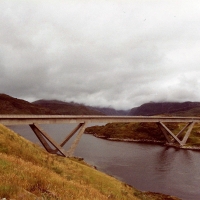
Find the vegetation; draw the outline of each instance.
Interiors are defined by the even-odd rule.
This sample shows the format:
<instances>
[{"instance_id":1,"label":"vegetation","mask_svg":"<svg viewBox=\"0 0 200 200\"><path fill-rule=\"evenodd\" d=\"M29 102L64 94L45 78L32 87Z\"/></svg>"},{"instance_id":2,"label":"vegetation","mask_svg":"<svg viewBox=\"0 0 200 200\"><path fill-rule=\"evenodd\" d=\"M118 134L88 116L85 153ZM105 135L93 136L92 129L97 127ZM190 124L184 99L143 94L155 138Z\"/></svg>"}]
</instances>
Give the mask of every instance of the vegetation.
<instances>
[{"instance_id":1,"label":"vegetation","mask_svg":"<svg viewBox=\"0 0 200 200\"><path fill-rule=\"evenodd\" d=\"M95 126L86 128L86 129L85 133L92 134L93 134L97 137L114 140L139 140L143 142L146 141L154 141L161 142L165 143L166 140L162 132L156 123L109 123L103 126ZM195 126L192 131L189 138L188 137L187 145L190 146L200 146L200 124L195 124ZM165 125L175 134L176 134L186 125L183 123L166 123Z\"/></svg>"},{"instance_id":2,"label":"vegetation","mask_svg":"<svg viewBox=\"0 0 200 200\"><path fill-rule=\"evenodd\" d=\"M114 199L135 200L142 199L146 200L177 199L177 198L155 193L139 191L119 181L114 178L100 172L86 164L83 160L75 158L66 158L49 154L40 147L32 143L0 124L0 199L4 198L17 200L26 199L26 200L33 199L59 199L64 200L77 199L81 200L92 199L100 200L107 199Z\"/></svg>"},{"instance_id":3,"label":"vegetation","mask_svg":"<svg viewBox=\"0 0 200 200\"><path fill-rule=\"evenodd\" d=\"M161 131L155 123L109 123L104 126L98 126L88 127L85 132L89 134L95 134L95 136L99 137L103 137L107 139L111 138L140 140L146 139L150 140L154 140L165 141L165 139ZM176 128L175 125L171 125L171 128L175 129Z\"/></svg>"},{"instance_id":4,"label":"vegetation","mask_svg":"<svg viewBox=\"0 0 200 200\"><path fill-rule=\"evenodd\" d=\"M177 113L173 113L173 116L186 116L199 117L200 115L200 107L197 107L189 110L176 112Z\"/></svg>"}]
</instances>

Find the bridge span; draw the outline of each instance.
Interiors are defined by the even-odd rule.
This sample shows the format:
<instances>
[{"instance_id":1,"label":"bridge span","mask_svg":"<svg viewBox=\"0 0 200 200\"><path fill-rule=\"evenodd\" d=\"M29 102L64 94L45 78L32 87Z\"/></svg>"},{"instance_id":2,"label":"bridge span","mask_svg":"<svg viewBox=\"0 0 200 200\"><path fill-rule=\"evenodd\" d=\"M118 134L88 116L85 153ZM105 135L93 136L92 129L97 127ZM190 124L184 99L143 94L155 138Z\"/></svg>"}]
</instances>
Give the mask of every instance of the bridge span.
<instances>
[{"instance_id":1,"label":"bridge span","mask_svg":"<svg viewBox=\"0 0 200 200\"><path fill-rule=\"evenodd\" d=\"M64 156L72 156L75 149L88 123L108 123L125 122L123 123L132 122L139 123L143 122L156 123L159 127L164 135L166 140L166 143L171 144L176 144L180 146L185 145L189 137L195 123L200 123L200 117L174 117L152 116L101 116L79 115L0 115L0 123L4 125L29 125L44 147L49 153L56 154ZM39 124L66 124L69 123L79 123L66 137L60 145L50 137L45 131L40 128ZM186 123L185 127L176 135L163 123L167 122L182 123ZM62 148L69 140L79 129L79 131L74 141L71 146L67 152Z\"/></svg>"}]
</instances>

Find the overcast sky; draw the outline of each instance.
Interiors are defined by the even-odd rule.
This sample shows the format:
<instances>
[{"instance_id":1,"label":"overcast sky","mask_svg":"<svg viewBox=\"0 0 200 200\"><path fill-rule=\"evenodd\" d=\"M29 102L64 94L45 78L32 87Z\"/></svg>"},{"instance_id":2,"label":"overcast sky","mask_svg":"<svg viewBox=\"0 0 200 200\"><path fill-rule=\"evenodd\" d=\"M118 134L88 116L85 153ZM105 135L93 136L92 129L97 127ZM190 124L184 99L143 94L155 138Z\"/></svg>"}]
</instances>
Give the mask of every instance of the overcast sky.
<instances>
[{"instance_id":1,"label":"overcast sky","mask_svg":"<svg viewBox=\"0 0 200 200\"><path fill-rule=\"evenodd\" d=\"M0 93L5 93L12 96L30 101L41 99L57 99L65 101L71 101L96 106L110 106L120 109L129 109L150 101L200 101L200 0L194 0L42 0L0 0Z\"/></svg>"}]
</instances>

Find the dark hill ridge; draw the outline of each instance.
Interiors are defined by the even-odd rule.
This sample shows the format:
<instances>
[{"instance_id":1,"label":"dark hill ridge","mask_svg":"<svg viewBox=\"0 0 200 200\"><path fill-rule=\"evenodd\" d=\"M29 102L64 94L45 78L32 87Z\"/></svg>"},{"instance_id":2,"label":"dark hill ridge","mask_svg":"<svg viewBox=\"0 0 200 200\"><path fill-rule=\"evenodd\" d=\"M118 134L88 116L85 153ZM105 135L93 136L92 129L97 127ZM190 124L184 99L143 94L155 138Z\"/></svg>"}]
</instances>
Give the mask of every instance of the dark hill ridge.
<instances>
[{"instance_id":1,"label":"dark hill ridge","mask_svg":"<svg viewBox=\"0 0 200 200\"><path fill-rule=\"evenodd\" d=\"M47 108L51 110L56 114L67 115L104 115L103 113L97 110L93 109L81 104L75 103L70 103L57 100L39 100L32 103L35 105L41 106Z\"/></svg>"},{"instance_id":2,"label":"dark hill ridge","mask_svg":"<svg viewBox=\"0 0 200 200\"><path fill-rule=\"evenodd\" d=\"M188 115L189 116L193 113L195 113L195 116L200 116L200 102L182 102L184 103L176 102L159 102L157 103L151 102L142 105L136 108L131 109L129 115L134 116L140 115L143 116L148 116L164 114L179 115L181 115L177 113L181 113L184 116ZM193 110L193 112L190 112L190 110Z\"/></svg>"},{"instance_id":3,"label":"dark hill ridge","mask_svg":"<svg viewBox=\"0 0 200 200\"><path fill-rule=\"evenodd\" d=\"M47 108L43 108L45 107L35 105L24 100L18 99L5 94L0 94L0 114L55 114L55 113Z\"/></svg>"},{"instance_id":4,"label":"dark hill ridge","mask_svg":"<svg viewBox=\"0 0 200 200\"><path fill-rule=\"evenodd\" d=\"M98 107L86 106L89 107L91 109L96 110L100 112L105 114L106 115L114 116L118 116L122 115L120 116L129 115L127 114L131 111L129 110L117 110L113 108L107 107Z\"/></svg>"},{"instance_id":5,"label":"dark hill ridge","mask_svg":"<svg viewBox=\"0 0 200 200\"><path fill-rule=\"evenodd\" d=\"M55 115L53 114L62 115L119 115L140 116L138 115L145 116L160 115L164 114L176 116L200 116L200 102L182 102L184 103L176 102L157 102L159 103L152 102L144 104L138 107L133 108L129 111L130 110L117 110L113 108L107 107L109 108L103 107L94 107L76 103L70 103L57 100L39 100L32 103L28 102L24 100L15 98L5 94L0 94L0 114L44 114Z\"/></svg>"}]
</instances>

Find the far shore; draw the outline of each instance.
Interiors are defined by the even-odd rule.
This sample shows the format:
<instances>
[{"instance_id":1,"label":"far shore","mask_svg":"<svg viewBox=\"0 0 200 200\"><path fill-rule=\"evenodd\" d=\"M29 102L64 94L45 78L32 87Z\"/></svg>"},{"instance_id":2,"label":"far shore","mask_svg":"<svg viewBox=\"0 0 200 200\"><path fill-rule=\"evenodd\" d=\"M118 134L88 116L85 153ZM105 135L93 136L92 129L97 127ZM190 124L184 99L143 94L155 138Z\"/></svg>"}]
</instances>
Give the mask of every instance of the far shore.
<instances>
[{"instance_id":1,"label":"far shore","mask_svg":"<svg viewBox=\"0 0 200 200\"><path fill-rule=\"evenodd\" d=\"M200 146L181 146L174 144L170 144L166 143L163 141L156 140L140 139L132 139L128 138L124 139L116 138L108 138L104 136L98 136L97 134L93 134L93 136L95 136L97 138L103 139L111 141L126 142L131 142L146 143L157 144L162 145L168 147L173 147L178 149L191 150L200 151Z\"/></svg>"}]
</instances>

